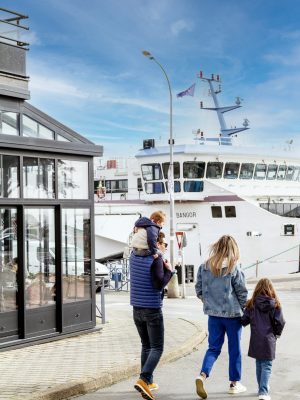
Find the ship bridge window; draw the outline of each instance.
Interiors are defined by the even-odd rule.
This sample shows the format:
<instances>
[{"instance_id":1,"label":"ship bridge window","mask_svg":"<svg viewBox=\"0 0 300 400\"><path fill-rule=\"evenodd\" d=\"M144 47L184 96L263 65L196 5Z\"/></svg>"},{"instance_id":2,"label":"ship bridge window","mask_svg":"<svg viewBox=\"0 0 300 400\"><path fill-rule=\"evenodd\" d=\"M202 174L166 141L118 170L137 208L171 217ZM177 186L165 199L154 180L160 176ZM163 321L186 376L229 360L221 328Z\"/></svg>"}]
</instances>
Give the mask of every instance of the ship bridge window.
<instances>
[{"instance_id":1,"label":"ship bridge window","mask_svg":"<svg viewBox=\"0 0 300 400\"><path fill-rule=\"evenodd\" d=\"M184 184L184 192L202 192L203 190L203 181L185 181Z\"/></svg>"},{"instance_id":2,"label":"ship bridge window","mask_svg":"<svg viewBox=\"0 0 300 400\"><path fill-rule=\"evenodd\" d=\"M240 165L239 163L227 163L225 164L224 173L224 178L227 179L236 179L238 178L238 174Z\"/></svg>"},{"instance_id":3,"label":"ship bridge window","mask_svg":"<svg viewBox=\"0 0 300 400\"><path fill-rule=\"evenodd\" d=\"M204 176L205 166L205 162L198 162L192 161L190 162L184 162L183 165L183 176L184 178L193 179L202 179Z\"/></svg>"},{"instance_id":4,"label":"ship bridge window","mask_svg":"<svg viewBox=\"0 0 300 400\"><path fill-rule=\"evenodd\" d=\"M153 183L146 183L145 185L145 189L147 194L158 194L165 193L165 188L163 182L155 182Z\"/></svg>"},{"instance_id":5,"label":"ship bridge window","mask_svg":"<svg viewBox=\"0 0 300 400\"><path fill-rule=\"evenodd\" d=\"M106 191L110 193L117 193L124 192L128 192L128 181L127 179L121 180L106 180L105 183Z\"/></svg>"},{"instance_id":6,"label":"ship bridge window","mask_svg":"<svg viewBox=\"0 0 300 400\"><path fill-rule=\"evenodd\" d=\"M180 178L180 163L178 162L174 162L173 165L173 172L175 180ZM167 179L168 179L168 175L170 163L168 162L162 164L164 178Z\"/></svg>"},{"instance_id":7,"label":"ship bridge window","mask_svg":"<svg viewBox=\"0 0 300 400\"><path fill-rule=\"evenodd\" d=\"M10 135L19 135L19 114L12 112L5 111L1 111L0 114L0 133Z\"/></svg>"},{"instance_id":8,"label":"ship bridge window","mask_svg":"<svg viewBox=\"0 0 300 400\"><path fill-rule=\"evenodd\" d=\"M208 161L207 166L206 178L217 179L221 178L222 177L223 167L223 163L221 162L209 162Z\"/></svg>"},{"instance_id":9,"label":"ship bridge window","mask_svg":"<svg viewBox=\"0 0 300 400\"><path fill-rule=\"evenodd\" d=\"M267 180L272 180L276 179L277 172L278 166L275 164L270 164L269 166L268 164L267 176Z\"/></svg>"},{"instance_id":10,"label":"ship bridge window","mask_svg":"<svg viewBox=\"0 0 300 400\"><path fill-rule=\"evenodd\" d=\"M215 218L222 218L222 210L221 206L211 206L212 217Z\"/></svg>"},{"instance_id":11,"label":"ship bridge window","mask_svg":"<svg viewBox=\"0 0 300 400\"><path fill-rule=\"evenodd\" d=\"M23 136L28 137L36 137L36 138L52 140L54 139L54 132L51 130L40 124L34 120L30 118L25 115L23 115Z\"/></svg>"},{"instance_id":12,"label":"ship bridge window","mask_svg":"<svg viewBox=\"0 0 300 400\"><path fill-rule=\"evenodd\" d=\"M277 180L284 180L286 175L286 169L287 169L286 165L280 165L278 169Z\"/></svg>"},{"instance_id":13,"label":"ship bridge window","mask_svg":"<svg viewBox=\"0 0 300 400\"><path fill-rule=\"evenodd\" d=\"M265 179L266 176L267 166L266 164L256 164L254 175L254 179L256 179L260 180Z\"/></svg>"},{"instance_id":14,"label":"ship bridge window","mask_svg":"<svg viewBox=\"0 0 300 400\"><path fill-rule=\"evenodd\" d=\"M225 214L226 218L235 218L236 216L236 210L235 206L227 206L223 207L225 208Z\"/></svg>"},{"instance_id":15,"label":"ship bridge window","mask_svg":"<svg viewBox=\"0 0 300 400\"><path fill-rule=\"evenodd\" d=\"M254 170L254 164L252 163L242 163L240 171L240 175L239 178L242 179L252 179Z\"/></svg>"},{"instance_id":16,"label":"ship bridge window","mask_svg":"<svg viewBox=\"0 0 300 400\"><path fill-rule=\"evenodd\" d=\"M157 180L161 180L162 178L162 174L161 167L159 163L155 163L153 164L144 164L141 166L142 170L142 175L144 180L146 181Z\"/></svg>"},{"instance_id":17,"label":"ship bridge window","mask_svg":"<svg viewBox=\"0 0 300 400\"><path fill-rule=\"evenodd\" d=\"M295 167L293 177L293 179L291 180L296 181L300 180L300 167Z\"/></svg>"},{"instance_id":18,"label":"ship bridge window","mask_svg":"<svg viewBox=\"0 0 300 400\"><path fill-rule=\"evenodd\" d=\"M181 186L180 181L174 181L174 192L177 193L181 191ZM165 182L167 192L169 192L168 183L168 181Z\"/></svg>"},{"instance_id":19,"label":"ship bridge window","mask_svg":"<svg viewBox=\"0 0 300 400\"><path fill-rule=\"evenodd\" d=\"M288 181L292 180L294 172L294 166L288 166L286 176L286 180L290 180Z\"/></svg>"}]
</instances>

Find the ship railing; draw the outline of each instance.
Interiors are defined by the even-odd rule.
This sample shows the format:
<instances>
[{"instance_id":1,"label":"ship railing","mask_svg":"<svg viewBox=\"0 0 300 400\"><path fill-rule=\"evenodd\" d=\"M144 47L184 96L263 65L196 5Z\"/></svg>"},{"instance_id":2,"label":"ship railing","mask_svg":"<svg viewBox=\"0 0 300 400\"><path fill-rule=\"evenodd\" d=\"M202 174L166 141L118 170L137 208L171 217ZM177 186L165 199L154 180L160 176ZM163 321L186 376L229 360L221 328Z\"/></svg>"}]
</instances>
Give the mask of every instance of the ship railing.
<instances>
[{"instance_id":1,"label":"ship railing","mask_svg":"<svg viewBox=\"0 0 300 400\"><path fill-rule=\"evenodd\" d=\"M257 260L253 263L245 267L241 266L243 271L249 276L247 277L259 277L261 274L262 266L267 267L267 270L265 267L264 269L266 276L270 272L274 272L274 265L279 264L279 266L284 265L290 265L294 266L293 271L289 272L290 274L295 273L300 273L300 243L283 251L282 251L271 256L261 260ZM279 273L279 269L277 267L277 274L286 274L282 269ZM248 275L248 271L252 272L252 274Z\"/></svg>"}]
</instances>

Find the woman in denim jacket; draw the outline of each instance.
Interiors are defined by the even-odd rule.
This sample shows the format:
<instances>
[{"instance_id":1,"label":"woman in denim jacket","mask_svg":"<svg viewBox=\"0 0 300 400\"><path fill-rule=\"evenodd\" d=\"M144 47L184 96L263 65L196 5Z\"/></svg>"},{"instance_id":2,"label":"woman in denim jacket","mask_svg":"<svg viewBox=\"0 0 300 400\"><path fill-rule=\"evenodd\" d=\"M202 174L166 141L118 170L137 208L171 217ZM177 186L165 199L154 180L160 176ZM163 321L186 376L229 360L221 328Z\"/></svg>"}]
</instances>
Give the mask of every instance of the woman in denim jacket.
<instances>
[{"instance_id":1,"label":"woman in denim jacket","mask_svg":"<svg viewBox=\"0 0 300 400\"><path fill-rule=\"evenodd\" d=\"M217 242L212 245L209 259L199 267L197 278L197 282L195 286L197 296L202 300L204 313L208 315L208 342L209 346L204 358L200 374L196 379L196 390L198 395L203 399L207 399L207 393L204 386L204 382L209 376L214 363L220 355L226 332L228 340L229 362L229 375L230 385L228 393L235 394L244 392L247 389L240 383L241 375L241 354L240 341L242 328L241 321L242 311L246 304L248 292L245 285L245 278L243 272L236 266L239 259L239 251L238 246L234 238L226 235L221 237Z\"/></svg>"}]
</instances>

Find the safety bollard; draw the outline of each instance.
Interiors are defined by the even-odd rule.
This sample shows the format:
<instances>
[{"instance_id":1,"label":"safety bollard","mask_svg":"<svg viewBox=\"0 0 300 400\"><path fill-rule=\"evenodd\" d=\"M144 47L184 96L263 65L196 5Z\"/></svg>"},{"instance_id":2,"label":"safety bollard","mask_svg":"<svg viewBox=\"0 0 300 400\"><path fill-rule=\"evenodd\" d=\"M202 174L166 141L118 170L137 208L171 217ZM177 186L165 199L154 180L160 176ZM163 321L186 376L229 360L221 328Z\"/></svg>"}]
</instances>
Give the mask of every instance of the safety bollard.
<instances>
[{"instance_id":1,"label":"safety bollard","mask_svg":"<svg viewBox=\"0 0 300 400\"><path fill-rule=\"evenodd\" d=\"M172 277L168 284L168 293L167 297L170 298L179 298L180 296L179 290L178 279L177 273L174 273Z\"/></svg>"}]
</instances>

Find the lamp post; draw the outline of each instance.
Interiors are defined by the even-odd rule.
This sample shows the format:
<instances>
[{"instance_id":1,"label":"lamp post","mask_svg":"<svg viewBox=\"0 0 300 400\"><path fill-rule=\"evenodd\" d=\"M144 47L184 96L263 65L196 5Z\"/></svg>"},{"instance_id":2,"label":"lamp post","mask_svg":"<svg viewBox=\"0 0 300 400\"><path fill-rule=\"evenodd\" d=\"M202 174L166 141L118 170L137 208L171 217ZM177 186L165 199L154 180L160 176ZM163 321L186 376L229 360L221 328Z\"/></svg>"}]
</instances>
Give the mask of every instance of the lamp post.
<instances>
[{"instance_id":1,"label":"lamp post","mask_svg":"<svg viewBox=\"0 0 300 400\"><path fill-rule=\"evenodd\" d=\"M174 142L173 138L172 117L172 92L170 82L167 73L163 67L155 58L151 53L147 51L142 51L143 55L156 63L162 71L167 81L169 92L170 104L169 119L170 117L169 132L169 136L170 158L170 165L168 175L168 184L170 207L170 214L169 218L170 224L170 262L173 268L174 266L174 241L175 237L174 224L174 175L173 152L173 148Z\"/></svg>"}]
</instances>

